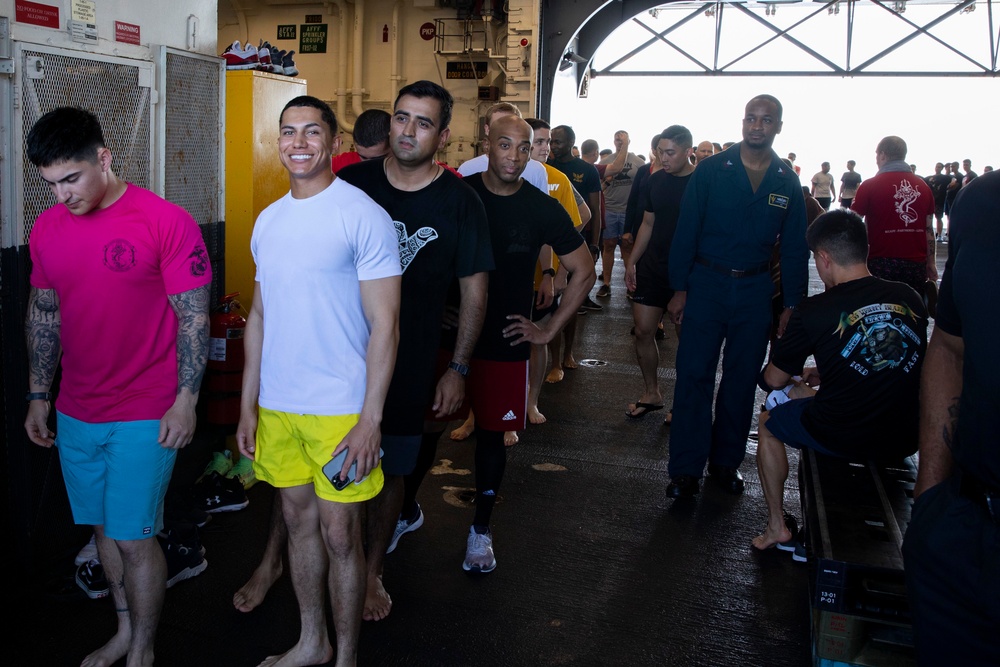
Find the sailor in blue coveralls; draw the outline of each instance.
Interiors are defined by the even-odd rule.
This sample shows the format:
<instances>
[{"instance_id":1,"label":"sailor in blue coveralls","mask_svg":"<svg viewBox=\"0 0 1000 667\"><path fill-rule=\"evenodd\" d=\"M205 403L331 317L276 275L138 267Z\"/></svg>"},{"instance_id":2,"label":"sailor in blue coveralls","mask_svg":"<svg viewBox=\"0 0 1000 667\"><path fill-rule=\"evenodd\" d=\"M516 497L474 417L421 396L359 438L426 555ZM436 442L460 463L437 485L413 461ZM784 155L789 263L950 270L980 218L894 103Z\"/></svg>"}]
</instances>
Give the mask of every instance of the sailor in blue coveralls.
<instances>
[{"instance_id":1,"label":"sailor in blue coveralls","mask_svg":"<svg viewBox=\"0 0 1000 667\"><path fill-rule=\"evenodd\" d=\"M770 304L774 291L769 265L775 245L780 241L781 286L785 305L777 333L780 337L792 310L805 295L808 279L805 205L798 177L770 147L782 126L782 106L776 98L763 94L749 101L742 125L743 141L699 164L686 189L669 259L669 280L676 293L667 307L672 320L682 326L678 350L668 470L671 480L666 495L675 498L697 494L707 461L709 475L731 494L743 493L743 480L738 469L746 454L746 441L753 417L757 376L765 357L772 317ZM713 424L712 406L716 372L724 342L725 350Z\"/></svg>"}]
</instances>

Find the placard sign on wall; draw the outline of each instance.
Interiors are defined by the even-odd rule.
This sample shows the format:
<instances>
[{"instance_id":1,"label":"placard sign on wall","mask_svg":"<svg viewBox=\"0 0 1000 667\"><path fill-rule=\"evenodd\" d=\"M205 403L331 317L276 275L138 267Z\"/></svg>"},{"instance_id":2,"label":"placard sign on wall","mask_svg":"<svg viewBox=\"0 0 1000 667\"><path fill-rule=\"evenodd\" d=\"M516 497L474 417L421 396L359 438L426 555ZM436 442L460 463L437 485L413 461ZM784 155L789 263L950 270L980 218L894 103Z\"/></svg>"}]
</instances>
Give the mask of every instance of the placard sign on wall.
<instances>
[{"instance_id":1,"label":"placard sign on wall","mask_svg":"<svg viewBox=\"0 0 1000 667\"><path fill-rule=\"evenodd\" d=\"M316 14L314 15L305 15L305 23L310 24L318 24L322 23L322 14Z\"/></svg>"},{"instance_id":2,"label":"placard sign on wall","mask_svg":"<svg viewBox=\"0 0 1000 667\"><path fill-rule=\"evenodd\" d=\"M457 79L482 79L488 74L488 65L487 61L460 61L458 62L446 62L446 78L450 80Z\"/></svg>"},{"instance_id":3,"label":"placard sign on wall","mask_svg":"<svg viewBox=\"0 0 1000 667\"><path fill-rule=\"evenodd\" d=\"M306 24L300 26L300 35L299 54L322 54L327 52L327 30L328 24Z\"/></svg>"},{"instance_id":4,"label":"placard sign on wall","mask_svg":"<svg viewBox=\"0 0 1000 667\"><path fill-rule=\"evenodd\" d=\"M59 7L32 2L25 0L15 0L15 19L17 22L35 25L43 27L58 29L60 25L59 12Z\"/></svg>"},{"instance_id":5,"label":"placard sign on wall","mask_svg":"<svg viewBox=\"0 0 1000 667\"><path fill-rule=\"evenodd\" d=\"M292 40L296 39L297 35L296 25L292 24L293 25L278 25L276 39L279 40Z\"/></svg>"},{"instance_id":6,"label":"placard sign on wall","mask_svg":"<svg viewBox=\"0 0 1000 667\"><path fill-rule=\"evenodd\" d=\"M115 20L117 21L114 22L115 28L115 41L129 44L140 45L140 26Z\"/></svg>"}]
</instances>

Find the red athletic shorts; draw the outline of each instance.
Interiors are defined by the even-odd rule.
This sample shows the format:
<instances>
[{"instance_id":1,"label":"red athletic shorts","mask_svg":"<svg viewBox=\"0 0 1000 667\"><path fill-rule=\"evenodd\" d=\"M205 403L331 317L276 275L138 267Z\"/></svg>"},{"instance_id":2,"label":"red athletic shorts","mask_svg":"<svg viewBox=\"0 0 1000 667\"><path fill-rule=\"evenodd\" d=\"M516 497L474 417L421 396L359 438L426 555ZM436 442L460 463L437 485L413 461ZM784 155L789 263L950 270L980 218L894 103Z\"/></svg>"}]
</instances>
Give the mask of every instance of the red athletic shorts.
<instances>
[{"instance_id":1,"label":"red athletic shorts","mask_svg":"<svg viewBox=\"0 0 1000 667\"><path fill-rule=\"evenodd\" d=\"M454 413L438 419L430 409L425 417L430 421L450 421L467 418L470 408L474 412L477 427L494 431L516 431L526 429L526 419L528 384L528 361L490 361L473 358L470 363L470 372L466 380L466 397L461 407ZM451 359L451 351L439 350L437 364L436 378L440 378L446 370Z\"/></svg>"}]
</instances>

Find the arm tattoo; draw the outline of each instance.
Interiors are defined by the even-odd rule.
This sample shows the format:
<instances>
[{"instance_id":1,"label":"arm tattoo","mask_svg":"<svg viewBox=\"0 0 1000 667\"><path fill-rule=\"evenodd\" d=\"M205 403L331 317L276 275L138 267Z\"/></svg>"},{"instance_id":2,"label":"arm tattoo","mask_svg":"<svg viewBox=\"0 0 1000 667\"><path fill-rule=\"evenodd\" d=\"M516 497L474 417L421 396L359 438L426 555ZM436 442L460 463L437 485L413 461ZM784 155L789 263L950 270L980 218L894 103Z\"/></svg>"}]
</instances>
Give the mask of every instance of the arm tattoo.
<instances>
[{"instance_id":1,"label":"arm tattoo","mask_svg":"<svg viewBox=\"0 0 1000 667\"><path fill-rule=\"evenodd\" d=\"M178 394L185 387L195 394L199 391L207 360L209 329L209 320L208 307L210 286L206 285L183 293L167 296L178 320L177 345L178 375Z\"/></svg>"},{"instance_id":2,"label":"arm tattoo","mask_svg":"<svg viewBox=\"0 0 1000 667\"><path fill-rule=\"evenodd\" d=\"M32 287L29 299L28 312L25 324L29 371L29 380L34 387L48 390L51 386L61 354L61 318L59 298L54 289L40 289Z\"/></svg>"}]
</instances>

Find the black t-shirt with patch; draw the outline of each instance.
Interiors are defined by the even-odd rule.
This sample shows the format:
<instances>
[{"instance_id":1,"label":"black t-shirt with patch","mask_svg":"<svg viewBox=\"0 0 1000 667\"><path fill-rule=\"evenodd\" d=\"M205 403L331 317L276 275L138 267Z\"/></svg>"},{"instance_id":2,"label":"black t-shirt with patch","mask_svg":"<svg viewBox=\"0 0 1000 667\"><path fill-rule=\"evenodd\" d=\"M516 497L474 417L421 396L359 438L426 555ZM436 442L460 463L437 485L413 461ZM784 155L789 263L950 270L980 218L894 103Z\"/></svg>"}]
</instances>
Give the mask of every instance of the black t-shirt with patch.
<instances>
[{"instance_id":1,"label":"black t-shirt with patch","mask_svg":"<svg viewBox=\"0 0 1000 667\"><path fill-rule=\"evenodd\" d=\"M927 313L921 299L913 289L904 284L867 277L840 284L802 302L792 315L785 333L774 349L771 361L779 369L793 375L799 375L808 356L814 355L821 382L817 395L803 414L803 425L817 441L849 456L869 458L899 458L913 453L917 447L919 377L926 346Z\"/></svg>"},{"instance_id":2,"label":"black t-shirt with patch","mask_svg":"<svg viewBox=\"0 0 1000 667\"><path fill-rule=\"evenodd\" d=\"M588 196L589 194L601 191L601 180L597 168L581 159L575 157L567 162L560 162L550 159L548 164L565 174L579 194L589 203Z\"/></svg>"},{"instance_id":3,"label":"black t-shirt with patch","mask_svg":"<svg viewBox=\"0 0 1000 667\"><path fill-rule=\"evenodd\" d=\"M502 330L512 322L506 318L516 313L530 319L534 288L534 270L542 245L550 245L557 256L564 256L583 245L581 236L575 231L572 220L558 201L524 182L516 193L508 196L495 195L487 189L480 173L465 179L481 198L487 212L495 266L489 277L488 303L484 322L474 356L481 359L496 361L520 361L529 359L531 344L525 343L511 347L510 340L503 338Z\"/></svg>"},{"instance_id":4,"label":"black t-shirt with patch","mask_svg":"<svg viewBox=\"0 0 1000 667\"><path fill-rule=\"evenodd\" d=\"M403 268L397 358L385 405L382 429L387 434L410 435L421 432L423 412L432 398L434 370L441 334L442 316L449 287L454 279L492 270L493 264L486 214L479 197L463 180L447 170L429 185L416 192L398 190L390 184L384 170L383 160L370 160L346 167L337 175L366 193L390 215L398 235L401 264ZM414 415L418 415L416 431L413 430Z\"/></svg>"},{"instance_id":5,"label":"black t-shirt with patch","mask_svg":"<svg viewBox=\"0 0 1000 667\"><path fill-rule=\"evenodd\" d=\"M644 211L654 212L654 223L650 239L640 261L644 270L653 270L658 275L667 276L670 247L679 218L681 201L691 175L675 176L660 170L649 176L648 186L643 203Z\"/></svg>"}]
</instances>

